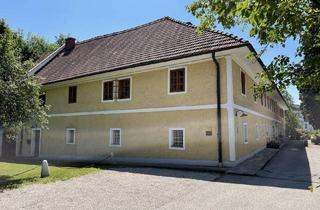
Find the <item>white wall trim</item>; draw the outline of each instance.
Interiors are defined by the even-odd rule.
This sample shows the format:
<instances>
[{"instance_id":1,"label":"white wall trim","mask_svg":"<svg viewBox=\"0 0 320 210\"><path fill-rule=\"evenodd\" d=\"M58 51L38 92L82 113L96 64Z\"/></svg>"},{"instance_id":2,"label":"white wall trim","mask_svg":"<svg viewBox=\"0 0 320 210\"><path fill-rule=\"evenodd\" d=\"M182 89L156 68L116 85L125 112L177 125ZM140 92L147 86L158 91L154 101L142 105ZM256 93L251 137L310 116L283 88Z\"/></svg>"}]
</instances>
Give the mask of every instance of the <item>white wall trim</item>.
<instances>
[{"instance_id":1,"label":"white wall trim","mask_svg":"<svg viewBox=\"0 0 320 210\"><path fill-rule=\"evenodd\" d=\"M65 113L49 114L49 117L63 117L78 116L99 115L123 114L132 113L145 113L156 112L177 111L200 110L215 109L217 108L217 104L206 104L204 105L199 105L181 106L167 107L151 108L133 109L113 110L98 111L86 112L81 112ZM226 108L226 104L221 104L221 108Z\"/></svg>"},{"instance_id":2,"label":"white wall trim","mask_svg":"<svg viewBox=\"0 0 320 210\"><path fill-rule=\"evenodd\" d=\"M282 122L276 119L262 114L247 108L236 104L234 104L234 108L238 109L251 114L261 117L266 119L275 121L280 123Z\"/></svg>"},{"instance_id":3,"label":"white wall trim","mask_svg":"<svg viewBox=\"0 0 320 210\"><path fill-rule=\"evenodd\" d=\"M231 161L235 161L236 159L236 148L235 127L234 110L233 105L234 107L234 102L233 83L233 74L232 61L232 57L230 56L226 56L226 61L227 81L227 102L228 122L228 134L229 140L229 160Z\"/></svg>"}]
</instances>

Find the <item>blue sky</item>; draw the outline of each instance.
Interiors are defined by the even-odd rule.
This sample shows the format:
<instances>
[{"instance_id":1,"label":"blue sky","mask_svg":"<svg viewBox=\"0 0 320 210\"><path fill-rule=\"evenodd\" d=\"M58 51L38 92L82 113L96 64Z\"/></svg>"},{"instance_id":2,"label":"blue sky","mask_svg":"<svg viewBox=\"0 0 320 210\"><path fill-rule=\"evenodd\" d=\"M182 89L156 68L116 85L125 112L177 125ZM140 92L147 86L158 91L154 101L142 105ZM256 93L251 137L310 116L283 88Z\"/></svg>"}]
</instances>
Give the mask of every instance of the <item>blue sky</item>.
<instances>
[{"instance_id":1,"label":"blue sky","mask_svg":"<svg viewBox=\"0 0 320 210\"><path fill-rule=\"evenodd\" d=\"M194 17L185 10L185 6L193 0L109 0L105 1L101 0L54 0L49 1L37 0L2 0L0 8L0 18L4 18L13 29L21 29L26 33L30 33L43 36L50 41L55 41L55 36L60 33L69 34L79 40L87 39L96 36L133 27L165 16L169 16L184 21L189 21L196 25L199 23ZM267 51L262 58L265 64L269 64L273 57L279 54L284 54L289 56L294 59L297 42L289 39L285 48L277 46ZM261 47L254 38L250 38L247 33L242 31L240 26L228 31L251 42L258 52ZM295 103L300 103L298 93L295 87L290 87L288 90L294 98ZM223 30L219 26L218 30Z\"/></svg>"}]
</instances>

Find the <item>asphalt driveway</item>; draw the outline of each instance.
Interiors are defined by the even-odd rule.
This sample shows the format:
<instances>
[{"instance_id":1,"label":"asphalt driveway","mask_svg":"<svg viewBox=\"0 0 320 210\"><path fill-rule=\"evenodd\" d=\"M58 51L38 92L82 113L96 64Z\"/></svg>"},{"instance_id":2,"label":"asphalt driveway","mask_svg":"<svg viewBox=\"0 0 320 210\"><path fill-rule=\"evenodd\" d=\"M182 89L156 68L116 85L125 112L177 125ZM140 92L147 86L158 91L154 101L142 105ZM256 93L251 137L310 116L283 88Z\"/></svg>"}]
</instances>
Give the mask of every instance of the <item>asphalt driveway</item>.
<instances>
[{"instance_id":1,"label":"asphalt driveway","mask_svg":"<svg viewBox=\"0 0 320 210\"><path fill-rule=\"evenodd\" d=\"M148 168L115 168L111 170L105 170L98 173L75 178L68 181L54 183L43 185L34 185L4 192L0 194L0 209L270 209L319 209L320 199L320 188L315 188L314 193L305 189L308 184L308 176L317 177L320 162L319 158L320 146L313 146L306 149L305 154L308 158L308 168L301 153L305 150L297 143L286 147L267 165L263 171L259 172L259 176L247 176L225 175L219 177L219 174ZM309 172L304 170L310 168ZM291 165L291 161L296 162ZM314 188L318 184L314 183ZM292 175L294 172L297 176ZM295 161L303 161L298 163Z\"/></svg>"}]
</instances>

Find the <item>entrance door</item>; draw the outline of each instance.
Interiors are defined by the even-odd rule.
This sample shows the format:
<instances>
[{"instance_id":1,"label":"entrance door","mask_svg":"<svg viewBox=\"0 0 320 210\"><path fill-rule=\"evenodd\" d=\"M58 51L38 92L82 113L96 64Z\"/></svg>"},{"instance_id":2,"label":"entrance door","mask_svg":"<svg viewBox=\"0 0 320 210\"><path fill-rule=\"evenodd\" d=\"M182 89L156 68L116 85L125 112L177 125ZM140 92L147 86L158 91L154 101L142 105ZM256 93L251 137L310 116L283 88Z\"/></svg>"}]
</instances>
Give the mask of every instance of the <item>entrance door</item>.
<instances>
[{"instance_id":1,"label":"entrance door","mask_svg":"<svg viewBox=\"0 0 320 210\"><path fill-rule=\"evenodd\" d=\"M16 154L16 142L15 140L11 140L7 139L5 133L3 133L2 136L2 156L6 158L14 157Z\"/></svg>"},{"instance_id":2,"label":"entrance door","mask_svg":"<svg viewBox=\"0 0 320 210\"><path fill-rule=\"evenodd\" d=\"M41 129L39 128L35 128L33 129L32 130L31 148L31 154L36 157L38 157L40 152L40 148L41 134Z\"/></svg>"}]
</instances>

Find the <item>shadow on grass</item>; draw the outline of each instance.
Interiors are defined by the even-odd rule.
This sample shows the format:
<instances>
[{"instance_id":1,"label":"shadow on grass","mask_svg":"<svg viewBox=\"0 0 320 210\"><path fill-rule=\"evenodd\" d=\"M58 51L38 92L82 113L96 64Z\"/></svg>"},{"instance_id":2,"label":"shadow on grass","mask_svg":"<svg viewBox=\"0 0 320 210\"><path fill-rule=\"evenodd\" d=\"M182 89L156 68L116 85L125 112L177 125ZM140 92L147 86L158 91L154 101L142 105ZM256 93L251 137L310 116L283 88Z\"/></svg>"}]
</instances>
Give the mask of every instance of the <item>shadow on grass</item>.
<instances>
[{"instance_id":1,"label":"shadow on grass","mask_svg":"<svg viewBox=\"0 0 320 210\"><path fill-rule=\"evenodd\" d=\"M12 176L0 176L0 192L1 194L4 190L8 190L17 188L22 185L22 184L27 182L29 183L33 182L38 178L36 177L32 177L16 179L13 179Z\"/></svg>"}]
</instances>

